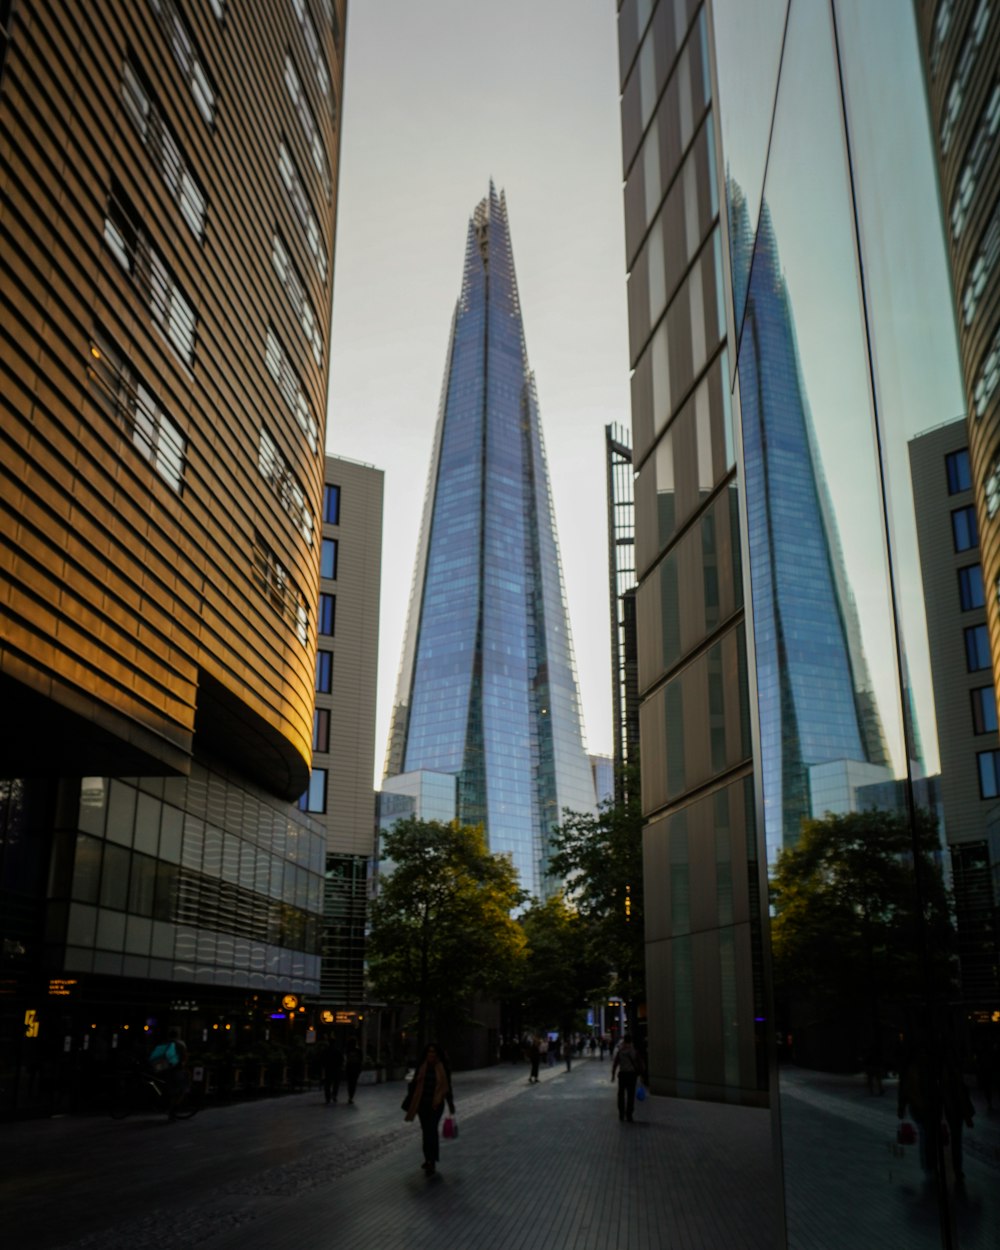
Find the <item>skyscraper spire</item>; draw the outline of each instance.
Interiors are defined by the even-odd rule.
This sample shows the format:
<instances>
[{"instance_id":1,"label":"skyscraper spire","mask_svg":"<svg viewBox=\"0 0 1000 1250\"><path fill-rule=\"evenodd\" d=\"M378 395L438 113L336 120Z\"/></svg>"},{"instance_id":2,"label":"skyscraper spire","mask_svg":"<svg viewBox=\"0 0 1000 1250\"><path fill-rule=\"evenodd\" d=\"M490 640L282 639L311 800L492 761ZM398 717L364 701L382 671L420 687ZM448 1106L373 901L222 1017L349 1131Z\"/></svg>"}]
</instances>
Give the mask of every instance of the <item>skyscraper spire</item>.
<instances>
[{"instance_id":1,"label":"skyscraper spire","mask_svg":"<svg viewBox=\"0 0 1000 1250\"><path fill-rule=\"evenodd\" d=\"M548 876L549 833L564 809L593 810L594 791L583 739L578 690L534 380L528 364L504 197L492 185L469 221L462 287L453 320L386 766L386 775L429 769L458 776L459 819L485 825L492 851L511 852L526 890L544 895L553 885Z\"/></svg>"}]
</instances>

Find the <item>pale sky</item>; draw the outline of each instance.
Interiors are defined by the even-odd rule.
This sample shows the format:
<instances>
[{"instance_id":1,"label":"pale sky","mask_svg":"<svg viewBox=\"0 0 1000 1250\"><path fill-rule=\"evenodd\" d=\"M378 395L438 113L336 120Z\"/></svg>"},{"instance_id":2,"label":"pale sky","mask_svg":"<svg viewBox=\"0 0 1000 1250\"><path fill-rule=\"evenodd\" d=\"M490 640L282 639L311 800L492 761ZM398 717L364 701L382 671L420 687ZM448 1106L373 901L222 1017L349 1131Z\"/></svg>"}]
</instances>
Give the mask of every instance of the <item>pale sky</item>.
<instances>
[{"instance_id":1,"label":"pale sky","mask_svg":"<svg viewBox=\"0 0 1000 1250\"><path fill-rule=\"evenodd\" d=\"M506 193L529 360L536 377L589 750L609 754L612 747L604 425L629 423L629 381L615 8L611 0L511 0L496 6L469 0L353 0L348 19L327 441L328 452L375 465L386 471L375 781L381 778L452 314L459 291L468 219L492 180Z\"/></svg>"}]
</instances>

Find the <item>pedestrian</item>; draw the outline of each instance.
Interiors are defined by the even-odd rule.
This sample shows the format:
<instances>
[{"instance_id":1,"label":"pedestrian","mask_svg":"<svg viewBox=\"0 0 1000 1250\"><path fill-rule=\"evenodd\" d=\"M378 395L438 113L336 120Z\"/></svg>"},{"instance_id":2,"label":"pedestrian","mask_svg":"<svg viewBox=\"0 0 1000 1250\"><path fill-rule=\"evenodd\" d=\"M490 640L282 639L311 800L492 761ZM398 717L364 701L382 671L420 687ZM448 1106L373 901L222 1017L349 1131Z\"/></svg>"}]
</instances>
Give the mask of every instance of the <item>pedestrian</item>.
<instances>
[{"instance_id":1,"label":"pedestrian","mask_svg":"<svg viewBox=\"0 0 1000 1250\"><path fill-rule=\"evenodd\" d=\"M529 1049L529 1057L531 1065L531 1069L529 1077L529 1083L538 1083L539 1079L540 1049L539 1040L537 1036L532 1036L530 1040Z\"/></svg>"},{"instance_id":2,"label":"pedestrian","mask_svg":"<svg viewBox=\"0 0 1000 1250\"><path fill-rule=\"evenodd\" d=\"M344 1060L343 1049L335 1036L330 1036L322 1056L322 1067L325 1099L326 1105L337 1102Z\"/></svg>"},{"instance_id":3,"label":"pedestrian","mask_svg":"<svg viewBox=\"0 0 1000 1250\"><path fill-rule=\"evenodd\" d=\"M562 1057L564 1058L567 1072L571 1071L573 1047L570 1037L565 1035L562 1044Z\"/></svg>"},{"instance_id":4,"label":"pedestrian","mask_svg":"<svg viewBox=\"0 0 1000 1250\"><path fill-rule=\"evenodd\" d=\"M543 1034L538 1038L538 1042L540 1055L540 1062L548 1066L549 1060L549 1040L547 1036Z\"/></svg>"},{"instance_id":5,"label":"pedestrian","mask_svg":"<svg viewBox=\"0 0 1000 1250\"><path fill-rule=\"evenodd\" d=\"M439 1138L438 1127L446 1102L452 1115L455 1111L450 1068L444 1051L433 1042L428 1044L403 1102L406 1122L412 1122L415 1117L420 1119L424 1160L422 1167L428 1177L435 1174L439 1155Z\"/></svg>"},{"instance_id":6,"label":"pedestrian","mask_svg":"<svg viewBox=\"0 0 1000 1250\"><path fill-rule=\"evenodd\" d=\"M617 1073L618 1081L617 1102L620 1121L633 1122L634 1105L637 1080L643 1072L643 1063L640 1055L633 1045L630 1033L626 1032L612 1062L611 1081L615 1080Z\"/></svg>"},{"instance_id":7,"label":"pedestrian","mask_svg":"<svg viewBox=\"0 0 1000 1250\"><path fill-rule=\"evenodd\" d=\"M603 1034L599 1038L599 1058L602 1063L604 1061L606 1046L605 1038Z\"/></svg>"},{"instance_id":8,"label":"pedestrian","mask_svg":"<svg viewBox=\"0 0 1000 1250\"><path fill-rule=\"evenodd\" d=\"M363 1057L360 1047L356 1038L352 1038L348 1043L344 1063L349 1103L353 1103L356 1089L363 1064Z\"/></svg>"}]
</instances>

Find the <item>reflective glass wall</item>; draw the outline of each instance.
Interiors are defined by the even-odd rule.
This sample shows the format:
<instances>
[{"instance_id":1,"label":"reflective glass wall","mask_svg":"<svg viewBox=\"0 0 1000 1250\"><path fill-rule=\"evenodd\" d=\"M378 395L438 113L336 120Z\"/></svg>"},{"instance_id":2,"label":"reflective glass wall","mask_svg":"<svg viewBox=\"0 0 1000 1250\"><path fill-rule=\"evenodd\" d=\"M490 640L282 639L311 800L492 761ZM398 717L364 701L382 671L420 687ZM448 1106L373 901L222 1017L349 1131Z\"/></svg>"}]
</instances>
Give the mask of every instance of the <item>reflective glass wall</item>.
<instances>
[{"instance_id":1,"label":"reflective glass wall","mask_svg":"<svg viewBox=\"0 0 1000 1250\"><path fill-rule=\"evenodd\" d=\"M943 805L932 670L945 660L929 646L916 518L926 504L913 490L908 447L914 438L965 413L913 10L904 0L794 0L749 6L739 0L711 0L710 9L728 259L728 309L752 618L749 670L758 701L757 809L766 846L779 1128L788 1245L996 1246L1000 1241L1000 1125L986 1105L996 1041L983 1003L965 997L957 945L948 817ZM944 591L960 602L962 582L949 574Z\"/></svg>"}]
</instances>

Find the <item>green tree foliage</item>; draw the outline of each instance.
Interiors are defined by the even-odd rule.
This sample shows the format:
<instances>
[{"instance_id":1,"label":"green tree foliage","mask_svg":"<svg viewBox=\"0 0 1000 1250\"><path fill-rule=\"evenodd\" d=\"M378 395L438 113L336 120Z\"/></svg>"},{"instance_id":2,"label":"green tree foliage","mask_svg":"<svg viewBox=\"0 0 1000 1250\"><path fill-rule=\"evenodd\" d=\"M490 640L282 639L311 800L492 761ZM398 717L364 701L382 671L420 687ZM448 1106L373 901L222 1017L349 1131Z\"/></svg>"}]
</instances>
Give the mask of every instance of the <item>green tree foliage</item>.
<instances>
[{"instance_id":1,"label":"green tree foliage","mask_svg":"<svg viewBox=\"0 0 1000 1250\"><path fill-rule=\"evenodd\" d=\"M568 905L563 894L559 892L544 902L535 901L519 918L527 941L526 959L519 994L522 1026L539 1029L556 1028L570 1030L578 1025L577 1016L597 993L603 993L606 980L606 970L603 962L595 960L586 925L580 914Z\"/></svg>"},{"instance_id":2,"label":"green tree foliage","mask_svg":"<svg viewBox=\"0 0 1000 1250\"><path fill-rule=\"evenodd\" d=\"M878 1002L899 1001L921 990L921 938L917 922L922 915L930 951L947 952L950 946L949 900L937 859L940 852L937 821L931 812L918 808L915 821L916 840L904 813L879 809L804 821L798 845L780 853L771 883L771 901L775 914L771 929L776 987L781 998L824 1004L829 1012L847 1010L876 1012ZM947 986L948 959L939 954L930 971L939 988Z\"/></svg>"},{"instance_id":3,"label":"green tree foliage","mask_svg":"<svg viewBox=\"0 0 1000 1250\"><path fill-rule=\"evenodd\" d=\"M605 990L632 1003L643 997L645 984L643 898L642 818L638 783L625 786L629 798L621 804L609 800L601 804L597 815L564 812L564 822L553 831L552 872L567 879L569 896L586 924L589 954L602 961L606 970Z\"/></svg>"},{"instance_id":4,"label":"green tree foliage","mask_svg":"<svg viewBox=\"0 0 1000 1250\"><path fill-rule=\"evenodd\" d=\"M380 880L379 894L371 909L371 927L367 945L369 972L375 993L389 1001L415 1004L418 1010L417 1029L419 1044L425 1042L430 1022L440 1030L466 1018L473 995L502 996L518 981L526 943L522 927L509 915L524 899L511 857L489 853L483 828L412 819L398 822L383 838L383 858L393 866Z\"/></svg>"}]
</instances>

